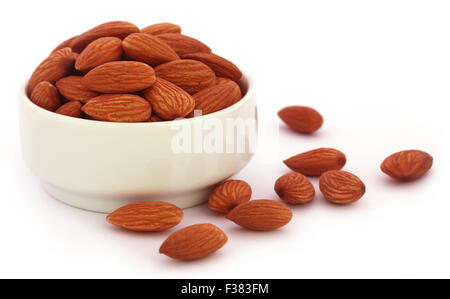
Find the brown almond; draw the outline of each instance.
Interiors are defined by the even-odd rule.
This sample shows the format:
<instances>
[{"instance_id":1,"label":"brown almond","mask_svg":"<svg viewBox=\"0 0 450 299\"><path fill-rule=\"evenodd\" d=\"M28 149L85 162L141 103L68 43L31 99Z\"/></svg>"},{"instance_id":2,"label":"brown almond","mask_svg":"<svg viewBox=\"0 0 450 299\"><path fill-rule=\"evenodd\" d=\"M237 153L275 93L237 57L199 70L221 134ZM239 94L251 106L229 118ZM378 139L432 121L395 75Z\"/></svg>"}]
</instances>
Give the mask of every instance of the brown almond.
<instances>
[{"instance_id":1,"label":"brown almond","mask_svg":"<svg viewBox=\"0 0 450 299\"><path fill-rule=\"evenodd\" d=\"M164 241L159 250L160 253L179 260L193 260L203 258L212 254L224 246L228 239L225 233L215 225L207 223L199 224L189 226L177 231L172 234Z\"/></svg>"},{"instance_id":2,"label":"brown almond","mask_svg":"<svg viewBox=\"0 0 450 299\"><path fill-rule=\"evenodd\" d=\"M428 172L431 168L433 164L433 157L427 153L419 150L405 150L393 154L386 158L381 165L381 170L388 175L393 178L402 181L410 181L415 180L421 177Z\"/></svg>"},{"instance_id":3,"label":"brown almond","mask_svg":"<svg viewBox=\"0 0 450 299\"><path fill-rule=\"evenodd\" d=\"M82 83L82 76L69 76L60 79L56 82L56 86L59 92L67 99L71 101L78 101L84 103L93 98L99 95L98 93L90 90L85 87Z\"/></svg>"},{"instance_id":4,"label":"brown almond","mask_svg":"<svg viewBox=\"0 0 450 299\"><path fill-rule=\"evenodd\" d=\"M223 183L216 188L214 190L210 196L208 204L209 208L215 211L222 213L227 213L231 210L238 205L249 201L251 197L252 190L249 184L244 181L240 180L230 180Z\"/></svg>"},{"instance_id":5,"label":"brown almond","mask_svg":"<svg viewBox=\"0 0 450 299\"><path fill-rule=\"evenodd\" d=\"M351 173L345 171L339 170L335 170L329 171L321 175L319 183L319 187L325 198L331 202L338 204L346 204L354 202L360 199L364 195L365 191L365 185L358 177Z\"/></svg>"},{"instance_id":6,"label":"brown almond","mask_svg":"<svg viewBox=\"0 0 450 299\"><path fill-rule=\"evenodd\" d=\"M261 199L262 200L253 200L239 205L230 211L226 216L226 218L245 228L253 230L262 231L273 230L281 227L287 224L292 219L292 211L284 204L278 201Z\"/></svg>"},{"instance_id":7,"label":"brown almond","mask_svg":"<svg viewBox=\"0 0 450 299\"><path fill-rule=\"evenodd\" d=\"M235 88L231 86L227 85L214 85L199 92L193 95L195 102L195 110L201 111L201 115L209 114L226 108L232 105L240 100L240 95L237 94Z\"/></svg>"},{"instance_id":8,"label":"brown almond","mask_svg":"<svg viewBox=\"0 0 450 299\"><path fill-rule=\"evenodd\" d=\"M215 72L216 76L228 78L234 81L238 82L242 77L242 73L236 65L222 57L212 53L191 53L189 54L182 55L182 59L189 59L196 60L202 62L211 68Z\"/></svg>"},{"instance_id":9,"label":"brown almond","mask_svg":"<svg viewBox=\"0 0 450 299\"><path fill-rule=\"evenodd\" d=\"M141 32L148 34L157 35L167 33L181 33L182 29L180 26L172 23L164 22L166 23L160 23L151 25L141 29Z\"/></svg>"},{"instance_id":10,"label":"brown almond","mask_svg":"<svg viewBox=\"0 0 450 299\"><path fill-rule=\"evenodd\" d=\"M169 229L180 223L183 217L183 211L178 207L168 202L150 201L145 202L139 202L126 205L116 210L107 216L106 219L109 223L134 231L149 232L155 232Z\"/></svg>"},{"instance_id":11,"label":"brown almond","mask_svg":"<svg viewBox=\"0 0 450 299\"><path fill-rule=\"evenodd\" d=\"M229 85L233 87L234 89L234 93L233 98L237 99L241 99L242 97L242 92L240 86L234 81L230 79L221 77L216 77L216 85Z\"/></svg>"},{"instance_id":12,"label":"brown almond","mask_svg":"<svg viewBox=\"0 0 450 299\"><path fill-rule=\"evenodd\" d=\"M157 78L155 84L151 87L143 91L142 95L151 103L153 111L163 120L173 120L173 119L186 116L193 111L195 104L194 99L186 91L170 82L160 78Z\"/></svg>"},{"instance_id":13,"label":"brown almond","mask_svg":"<svg viewBox=\"0 0 450 299\"><path fill-rule=\"evenodd\" d=\"M323 123L323 119L321 115L314 109L309 107L301 106L290 106L286 107L278 112L278 116L282 119L284 123L292 129L298 132L305 133L312 133L316 131L321 127Z\"/></svg>"},{"instance_id":14,"label":"brown almond","mask_svg":"<svg viewBox=\"0 0 450 299\"><path fill-rule=\"evenodd\" d=\"M156 66L171 61L180 59L173 49L163 41L157 37L149 34L141 33L135 33L131 34L123 40L123 48L127 58L131 60L140 61L148 64L152 66Z\"/></svg>"},{"instance_id":15,"label":"brown almond","mask_svg":"<svg viewBox=\"0 0 450 299\"><path fill-rule=\"evenodd\" d=\"M43 81L36 85L29 99L35 104L40 107L50 111L55 111L61 104L61 100L57 90L54 85L46 81Z\"/></svg>"},{"instance_id":16,"label":"brown almond","mask_svg":"<svg viewBox=\"0 0 450 299\"><path fill-rule=\"evenodd\" d=\"M282 176L277 180L275 184L274 189L278 196L284 201L291 204L301 204L309 202L314 199L315 191L314 187L311 183L305 176L297 172L293 172Z\"/></svg>"},{"instance_id":17,"label":"brown almond","mask_svg":"<svg viewBox=\"0 0 450 299\"><path fill-rule=\"evenodd\" d=\"M168 44L179 56L191 53L199 53L197 52L211 53L211 49L207 46L201 42L191 37L185 35L174 33L167 33L163 34L159 34L158 37Z\"/></svg>"},{"instance_id":18,"label":"brown almond","mask_svg":"<svg viewBox=\"0 0 450 299\"><path fill-rule=\"evenodd\" d=\"M156 76L166 80L180 87L189 93L194 94L206 88L214 85L216 76L210 68L201 62L193 60L175 60L158 66L155 68Z\"/></svg>"},{"instance_id":19,"label":"brown almond","mask_svg":"<svg viewBox=\"0 0 450 299\"><path fill-rule=\"evenodd\" d=\"M121 60L123 51L122 48L122 40L118 38L114 37L104 37L96 40L89 44L79 55L75 63L75 68L82 72L87 72L96 67L107 62L116 61Z\"/></svg>"},{"instance_id":20,"label":"brown almond","mask_svg":"<svg viewBox=\"0 0 450 299\"><path fill-rule=\"evenodd\" d=\"M115 37L123 39L127 36L132 33L140 32L139 28L138 28L133 24L129 22L121 21L114 21L112 22L108 22L97 26L87 31L73 39L70 45L74 52L81 53L81 51L85 49L86 46L95 40L102 37Z\"/></svg>"},{"instance_id":21,"label":"brown almond","mask_svg":"<svg viewBox=\"0 0 450 299\"><path fill-rule=\"evenodd\" d=\"M81 109L82 105L80 102L76 101L69 101L58 108L55 112L55 113L71 117L80 118L81 118L82 114L82 113Z\"/></svg>"},{"instance_id":22,"label":"brown almond","mask_svg":"<svg viewBox=\"0 0 450 299\"><path fill-rule=\"evenodd\" d=\"M139 96L130 94L107 94L105 95L101 95L92 99L82 107L82 111L88 115L92 119L103 121L120 122L147 122L150 118L152 109L148 101Z\"/></svg>"},{"instance_id":23,"label":"brown almond","mask_svg":"<svg viewBox=\"0 0 450 299\"><path fill-rule=\"evenodd\" d=\"M31 76L28 82L27 87L27 95L30 96L35 86L39 83L43 81L47 81L52 84L53 84L59 79L68 75L72 71L74 63L74 56L70 48L64 48L54 52L40 64L35 70Z\"/></svg>"},{"instance_id":24,"label":"brown almond","mask_svg":"<svg viewBox=\"0 0 450 299\"><path fill-rule=\"evenodd\" d=\"M346 156L341 151L331 148L321 148L302 153L294 156L284 161L285 165L294 171L302 174L308 176L319 176L323 173L327 171L334 170L339 170L343 168L346 163Z\"/></svg>"},{"instance_id":25,"label":"brown almond","mask_svg":"<svg viewBox=\"0 0 450 299\"><path fill-rule=\"evenodd\" d=\"M131 61L116 61L103 64L90 71L83 77L82 84L91 90L103 93L131 93L141 91L153 85L156 80L155 73L152 67L141 62Z\"/></svg>"}]
</instances>

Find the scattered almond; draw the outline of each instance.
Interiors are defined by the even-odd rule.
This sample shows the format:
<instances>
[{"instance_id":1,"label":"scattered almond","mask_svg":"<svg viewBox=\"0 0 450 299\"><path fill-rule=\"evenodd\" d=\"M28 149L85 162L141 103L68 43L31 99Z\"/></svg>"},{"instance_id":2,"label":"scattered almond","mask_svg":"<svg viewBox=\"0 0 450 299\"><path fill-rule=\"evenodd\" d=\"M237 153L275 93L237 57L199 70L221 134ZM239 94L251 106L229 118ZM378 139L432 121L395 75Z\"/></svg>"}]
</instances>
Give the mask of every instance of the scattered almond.
<instances>
[{"instance_id":1,"label":"scattered almond","mask_svg":"<svg viewBox=\"0 0 450 299\"><path fill-rule=\"evenodd\" d=\"M242 77L242 73L236 65L229 61L224 58L212 53L192 53L183 55L182 56L183 59L190 59L199 61L205 64L211 68L215 72L216 76L228 78L234 81L238 82Z\"/></svg>"},{"instance_id":2,"label":"scattered almond","mask_svg":"<svg viewBox=\"0 0 450 299\"><path fill-rule=\"evenodd\" d=\"M172 234L164 241L159 250L160 253L179 260L193 260L202 258L212 254L224 246L228 239L225 233L216 226L208 223L198 224L189 226L177 231Z\"/></svg>"},{"instance_id":3,"label":"scattered almond","mask_svg":"<svg viewBox=\"0 0 450 299\"><path fill-rule=\"evenodd\" d=\"M329 171L321 175L319 183L319 187L325 198L334 203L339 204L346 204L354 202L360 199L364 195L365 191L365 185L358 177L351 173L345 171L339 170L335 170Z\"/></svg>"},{"instance_id":4,"label":"scattered almond","mask_svg":"<svg viewBox=\"0 0 450 299\"><path fill-rule=\"evenodd\" d=\"M122 48L122 43L121 39L114 37L104 37L96 40L92 42L81 52L76 60L75 65L76 69L82 72L87 72L96 67L104 63L113 61L117 61L121 59L123 51Z\"/></svg>"},{"instance_id":5,"label":"scattered almond","mask_svg":"<svg viewBox=\"0 0 450 299\"><path fill-rule=\"evenodd\" d=\"M158 37L168 44L179 56L191 53L199 53L197 52L211 53L211 49L207 46L201 42L191 37L176 33L167 33L163 34L159 34Z\"/></svg>"},{"instance_id":6,"label":"scattered almond","mask_svg":"<svg viewBox=\"0 0 450 299\"><path fill-rule=\"evenodd\" d=\"M194 99L186 91L170 82L160 78L157 78L155 84L151 87L143 91L142 95L151 103L154 112L163 120L172 120L179 117L184 117L193 111L195 104Z\"/></svg>"},{"instance_id":7,"label":"scattered almond","mask_svg":"<svg viewBox=\"0 0 450 299\"><path fill-rule=\"evenodd\" d=\"M231 210L238 205L249 201L251 197L252 190L249 184L244 181L240 180L230 180L223 183L216 188L214 190L210 196L208 204L209 208L215 211L223 213L227 213Z\"/></svg>"},{"instance_id":8,"label":"scattered almond","mask_svg":"<svg viewBox=\"0 0 450 299\"><path fill-rule=\"evenodd\" d=\"M85 87L82 83L82 76L69 76L60 79L56 82L56 86L60 94L64 96L67 99L71 101L77 101L85 103L89 100L99 95L98 93L90 90Z\"/></svg>"},{"instance_id":9,"label":"scattered almond","mask_svg":"<svg viewBox=\"0 0 450 299\"><path fill-rule=\"evenodd\" d=\"M156 76L166 80L180 87L189 93L194 94L206 88L214 85L216 76L212 70L206 65L198 61L192 60L175 60L158 66L155 68Z\"/></svg>"},{"instance_id":10,"label":"scattered almond","mask_svg":"<svg viewBox=\"0 0 450 299\"><path fill-rule=\"evenodd\" d=\"M262 231L273 230L281 227L287 224L292 219L292 211L284 204L278 201L261 199L262 200L253 200L239 205L230 211L226 216L226 218L245 228L253 230Z\"/></svg>"},{"instance_id":11,"label":"scattered almond","mask_svg":"<svg viewBox=\"0 0 450 299\"><path fill-rule=\"evenodd\" d=\"M161 231L169 229L180 223L183 217L183 213L181 209L171 203L156 201L149 201L145 202L139 202L126 205L116 210L107 216L106 219L109 223L119 226L132 231L153 232Z\"/></svg>"},{"instance_id":12,"label":"scattered almond","mask_svg":"<svg viewBox=\"0 0 450 299\"><path fill-rule=\"evenodd\" d=\"M152 112L151 106L148 101L139 96L130 94L109 94L105 95L101 95L92 99L82 107L82 111L87 114L90 118L101 121L124 122L145 122L149 120Z\"/></svg>"},{"instance_id":13,"label":"scattered almond","mask_svg":"<svg viewBox=\"0 0 450 299\"><path fill-rule=\"evenodd\" d=\"M415 180L421 177L430 170L433 164L433 157L427 153L419 150L407 150L395 153L386 158L381 165L381 170L388 175L393 178L402 181L410 181Z\"/></svg>"},{"instance_id":14,"label":"scattered almond","mask_svg":"<svg viewBox=\"0 0 450 299\"><path fill-rule=\"evenodd\" d=\"M323 119L321 115L314 109L309 107L301 106L290 106L285 108L278 112L279 117L283 120L283 122L287 125L292 129L298 132L305 133L312 133L316 131L321 127L323 123Z\"/></svg>"},{"instance_id":15,"label":"scattered almond","mask_svg":"<svg viewBox=\"0 0 450 299\"><path fill-rule=\"evenodd\" d=\"M141 29L141 32L148 34L157 35L167 33L181 33L182 30L180 26L175 24L164 22L166 23L160 23L151 25Z\"/></svg>"},{"instance_id":16,"label":"scattered almond","mask_svg":"<svg viewBox=\"0 0 450 299\"><path fill-rule=\"evenodd\" d=\"M80 102L76 101L69 101L58 108L55 112L55 113L71 117L80 118L81 118L82 114L82 113L81 109L82 105Z\"/></svg>"},{"instance_id":17,"label":"scattered almond","mask_svg":"<svg viewBox=\"0 0 450 299\"><path fill-rule=\"evenodd\" d=\"M83 77L82 84L94 91L105 93L131 93L141 91L153 85L156 80L155 73L152 67L141 62L131 61L116 61L105 63L97 67L90 71Z\"/></svg>"},{"instance_id":18,"label":"scattered almond","mask_svg":"<svg viewBox=\"0 0 450 299\"><path fill-rule=\"evenodd\" d=\"M284 201L291 204L301 204L309 202L314 199L315 191L314 187L308 179L303 175L297 172L293 172L282 176L276 181L274 189L278 196Z\"/></svg>"},{"instance_id":19,"label":"scattered almond","mask_svg":"<svg viewBox=\"0 0 450 299\"><path fill-rule=\"evenodd\" d=\"M327 171L334 170L339 170L343 168L346 163L346 156L342 152L332 148L320 148L299 154L288 159L283 162L293 171L301 173L307 176L319 176L323 173Z\"/></svg>"},{"instance_id":20,"label":"scattered almond","mask_svg":"<svg viewBox=\"0 0 450 299\"><path fill-rule=\"evenodd\" d=\"M148 64L152 66L156 66L171 61L180 59L174 50L168 45L163 41L157 37L149 34L141 33L135 33L131 34L123 40L123 48L127 58L131 60L140 61Z\"/></svg>"},{"instance_id":21,"label":"scattered almond","mask_svg":"<svg viewBox=\"0 0 450 299\"><path fill-rule=\"evenodd\" d=\"M35 104L40 107L50 111L55 111L61 104L61 100L57 90L54 85L46 81L43 81L36 85L29 99Z\"/></svg>"}]
</instances>

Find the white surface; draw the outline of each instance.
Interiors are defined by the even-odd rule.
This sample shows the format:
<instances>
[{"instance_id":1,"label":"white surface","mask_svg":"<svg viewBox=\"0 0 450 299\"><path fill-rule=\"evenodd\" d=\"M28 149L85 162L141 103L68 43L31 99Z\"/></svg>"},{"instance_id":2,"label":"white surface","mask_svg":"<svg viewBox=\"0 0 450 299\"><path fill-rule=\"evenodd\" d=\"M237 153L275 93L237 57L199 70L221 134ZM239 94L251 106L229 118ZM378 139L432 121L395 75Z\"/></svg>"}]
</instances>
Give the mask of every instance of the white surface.
<instances>
[{"instance_id":1,"label":"white surface","mask_svg":"<svg viewBox=\"0 0 450 299\"><path fill-rule=\"evenodd\" d=\"M229 145L248 144L256 138L256 100L253 82L245 75L240 82L246 94L238 103L213 114L173 122L141 123L117 123L94 121L66 117L42 109L31 102L23 91L19 98L19 111L21 143L24 160L33 173L45 184L45 190L54 197L72 206L95 212L110 213L124 205L141 200L151 200L166 201L183 208L189 208L206 202L215 185L225 180L245 167L254 155L250 151L231 154L212 152L204 144L210 145L211 136L215 137L214 143L228 145L226 141L231 140ZM227 123L239 120L249 123L249 129L243 131L239 134L228 128ZM179 144L193 145L183 147L183 151L173 145L174 140ZM201 134L197 134L197 128L204 129ZM203 146L195 151L198 144Z\"/></svg>"},{"instance_id":2,"label":"white surface","mask_svg":"<svg viewBox=\"0 0 450 299\"><path fill-rule=\"evenodd\" d=\"M0 277L145 277L218 278L383 277L450 277L449 161L450 42L450 3L446 1L390 1L177 1L142 2L133 1L77 1L79 6L53 1L8 2L1 11L2 38L1 57L2 115L0 119L1 144L0 178L1 218ZM260 151L248 167L237 176L246 180L253 186L254 198L276 198L272 188L276 178L287 171L280 160L294 154L321 146L334 146L347 154L348 163L345 169L356 173L367 184L367 193L358 204L340 207L329 204L319 194L312 204L295 207L293 221L282 230L265 233L245 231L210 211L204 206L186 210L181 227L194 223L211 222L220 226L229 235L229 242L220 252L204 260L188 263L179 263L158 254L158 247L169 233L148 234L128 233L107 224L103 215L72 208L50 198L23 163L19 150L17 110L17 94L22 81L56 44L68 37L98 23L116 19L130 20L140 26L167 20L183 25L185 33L198 37L216 51L248 69L257 84L260 125ZM434 156L436 162L431 172L420 181L407 184L394 184L379 171L379 164L389 154L399 149L421 148ZM325 124L318 134L311 136L296 135L282 127L279 139L268 130L279 125L275 111L289 104L305 104L317 108L324 116Z\"/></svg>"}]
</instances>

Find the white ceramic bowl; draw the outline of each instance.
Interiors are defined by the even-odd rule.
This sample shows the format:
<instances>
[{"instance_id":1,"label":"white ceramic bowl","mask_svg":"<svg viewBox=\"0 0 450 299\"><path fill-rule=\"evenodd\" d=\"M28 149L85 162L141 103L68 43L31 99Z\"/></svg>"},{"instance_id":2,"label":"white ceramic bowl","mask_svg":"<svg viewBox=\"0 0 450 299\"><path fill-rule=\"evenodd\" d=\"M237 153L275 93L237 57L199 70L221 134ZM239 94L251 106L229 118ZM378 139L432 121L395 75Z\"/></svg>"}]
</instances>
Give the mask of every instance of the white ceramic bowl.
<instances>
[{"instance_id":1,"label":"white ceramic bowl","mask_svg":"<svg viewBox=\"0 0 450 299\"><path fill-rule=\"evenodd\" d=\"M247 146L245 151L228 153L206 153L200 146L200 151L176 153L172 145L173 140L182 134L173 125L192 129L195 133L200 128L204 135L193 133L192 142L203 142L210 144L211 139L204 125L208 123L218 125L212 127L214 132L222 131L222 136L218 135L225 145L230 137L227 130L227 121L241 119L256 123L256 101L252 82L245 74L240 83L245 95L242 100L232 106L218 112L199 117L166 122L140 123L120 123L93 121L68 117L47 111L33 104L27 97L23 89L20 95L20 121L21 143L24 160L31 170L39 177L48 193L57 199L76 207L93 211L108 213L127 203L145 200L160 200L173 203L182 208L187 208L205 202L214 186L242 169L249 161L254 153ZM235 145L243 137L247 143L256 138L257 128L255 127L231 138Z\"/></svg>"}]
</instances>

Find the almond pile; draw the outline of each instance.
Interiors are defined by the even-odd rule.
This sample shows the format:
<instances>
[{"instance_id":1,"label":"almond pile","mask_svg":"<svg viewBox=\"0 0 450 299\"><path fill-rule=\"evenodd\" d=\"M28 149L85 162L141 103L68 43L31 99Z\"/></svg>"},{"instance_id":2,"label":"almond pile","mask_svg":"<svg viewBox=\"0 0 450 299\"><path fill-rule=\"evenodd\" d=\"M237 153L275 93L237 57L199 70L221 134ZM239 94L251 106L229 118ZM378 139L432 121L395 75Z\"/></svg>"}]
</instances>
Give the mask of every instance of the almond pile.
<instances>
[{"instance_id":1,"label":"almond pile","mask_svg":"<svg viewBox=\"0 0 450 299\"><path fill-rule=\"evenodd\" d=\"M181 26L169 23L154 24L141 29L129 22L116 21L102 24L63 42L35 69L28 82L26 92L31 101L42 108L66 116L102 121L119 122L152 122L165 121L194 116L193 110L201 110L203 115L212 113L227 108L242 99L242 92L238 83L242 76L241 71L231 62L213 53L209 47L194 38L181 34Z\"/></svg>"}]
</instances>

